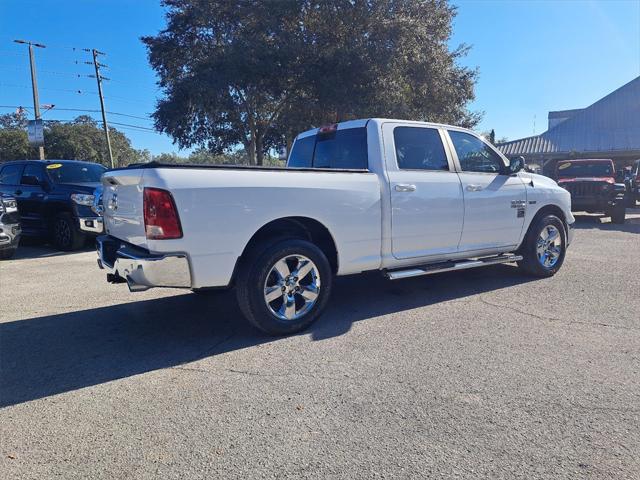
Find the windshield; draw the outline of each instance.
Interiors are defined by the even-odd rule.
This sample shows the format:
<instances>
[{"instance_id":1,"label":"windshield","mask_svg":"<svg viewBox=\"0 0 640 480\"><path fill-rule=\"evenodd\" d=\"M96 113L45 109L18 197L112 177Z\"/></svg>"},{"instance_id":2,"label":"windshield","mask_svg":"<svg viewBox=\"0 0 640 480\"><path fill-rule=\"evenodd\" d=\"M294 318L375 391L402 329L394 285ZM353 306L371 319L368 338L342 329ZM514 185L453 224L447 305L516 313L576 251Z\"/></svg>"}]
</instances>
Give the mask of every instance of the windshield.
<instances>
[{"instance_id":1,"label":"windshield","mask_svg":"<svg viewBox=\"0 0 640 480\"><path fill-rule=\"evenodd\" d=\"M46 169L50 178L54 183L61 184L92 183L98 183L102 174L106 171L105 167L99 164L91 163L79 163L54 163L47 165Z\"/></svg>"},{"instance_id":2,"label":"windshield","mask_svg":"<svg viewBox=\"0 0 640 480\"><path fill-rule=\"evenodd\" d=\"M558 164L558 178L577 177L609 177L613 176L613 167L611 163L600 162L596 163L587 163L566 162Z\"/></svg>"}]
</instances>

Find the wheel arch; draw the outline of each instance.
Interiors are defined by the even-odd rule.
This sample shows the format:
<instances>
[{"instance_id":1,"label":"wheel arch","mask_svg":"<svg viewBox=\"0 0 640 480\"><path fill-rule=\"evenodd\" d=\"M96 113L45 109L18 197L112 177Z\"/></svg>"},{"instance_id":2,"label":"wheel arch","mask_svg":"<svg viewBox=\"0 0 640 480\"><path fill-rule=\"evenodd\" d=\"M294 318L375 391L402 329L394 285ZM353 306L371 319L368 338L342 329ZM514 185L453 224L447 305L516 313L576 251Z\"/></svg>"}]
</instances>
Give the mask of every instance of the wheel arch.
<instances>
[{"instance_id":1,"label":"wheel arch","mask_svg":"<svg viewBox=\"0 0 640 480\"><path fill-rule=\"evenodd\" d=\"M235 279L239 267L244 264L251 254L261 244L266 245L277 240L287 238L295 238L307 240L314 244L324 253L328 260L334 274L338 271L339 258L335 240L328 228L318 220L308 217L292 216L275 219L265 224L256 231L246 244L236 264L232 278Z\"/></svg>"},{"instance_id":2,"label":"wheel arch","mask_svg":"<svg viewBox=\"0 0 640 480\"><path fill-rule=\"evenodd\" d=\"M541 207L535 214L529 223L526 232L521 241L520 248L524 244L529 234L532 227L538 219L544 216L549 214L557 216L562 222L564 226L565 230L565 235L569 234L567 219L565 214L561 207L557 205L553 204L548 204Z\"/></svg>"}]
</instances>

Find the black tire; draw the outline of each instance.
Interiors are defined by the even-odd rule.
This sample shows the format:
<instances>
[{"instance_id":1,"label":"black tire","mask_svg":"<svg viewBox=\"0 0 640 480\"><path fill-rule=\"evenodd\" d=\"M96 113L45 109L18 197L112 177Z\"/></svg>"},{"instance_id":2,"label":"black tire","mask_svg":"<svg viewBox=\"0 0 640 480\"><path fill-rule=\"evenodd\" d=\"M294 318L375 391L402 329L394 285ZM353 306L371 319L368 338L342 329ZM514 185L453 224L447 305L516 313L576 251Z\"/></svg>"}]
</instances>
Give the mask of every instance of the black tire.
<instances>
[{"instance_id":1,"label":"black tire","mask_svg":"<svg viewBox=\"0 0 640 480\"><path fill-rule=\"evenodd\" d=\"M635 202L636 202L634 194L630 191L629 191L625 194L624 201L624 202L627 208L634 208L635 206Z\"/></svg>"},{"instance_id":2,"label":"black tire","mask_svg":"<svg viewBox=\"0 0 640 480\"><path fill-rule=\"evenodd\" d=\"M615 224L624 224L626 217L626 207L625 202L620 202L610 211L611 222Z\"/></svg>"},{"instance_id":3,"label":"black tire","mask_svg":"<svg viewBox=\"0 0 640 480\"><path fill-rule=\"evenodd\" d=\"M54 218L51 229L51 240L53 244L58 250L67 251L71 251L79 249L85 244L85 236L79 231L73 218L69 213L61 213Z\"/></svg>"},{"instance_id":4,"label":"black tire","mask_svg":"<svg viewBox=\"0 0 640 480\"><path fill-rule=\"evenodd\" d=\"M17 250L17 246L12 248L8 248L0 250L0 260L6 260L12 258L15 254Z\"/></svg>"},{"instance_id":5,"label":"black tire","mask_svg":"<svg viewBox=\"0 0 640 480\"><path fill-rule=\"evenodd\" d=\"M236 294L240 309L249 322L258 329L270 335L287 335L302 331L316 321L326 307L332 289L333 274L330 264L323 252L311 242L299 239L282 239L263 248L256 247L248 255L239 269L236 286ZM291 275L295 273L297 265L290 264L295 256L305 257L315 265L315 272L319 278L320 285L316 300L305 313L306 304L301 294L294 293L293 308L297 315L298 304L302 303L300 317L288 320L278 317L274 310L278 302L277 298L268 306L265 296L265 287L273 278L275 265L281 260L289 258ZM312 275L311 273L295 281L304 289L303 283L308 282ZM284 309L284 296L282 296L280 310ZM296 288L292 286L284 288Z\"/></svg>"},{"instance_id":6,"label":"black tire","mask_svg":"<svg viewBox=\"0 0 640 480\"><path fill-rule=\"evenodd\" d=\"M543 215L533 221L530 226L519 252L523 256L523 260L518 262L518 266L525 272L530 275L538 277L552 277L561 267L565 258L566 250L567 235L565 226L561 219L554 215L548 215ZM538 257L538 241L541 234L548 226L553 226L559 233L561 242L559 255L556 262L546 267Z\"/></svg>"}]
</instances>

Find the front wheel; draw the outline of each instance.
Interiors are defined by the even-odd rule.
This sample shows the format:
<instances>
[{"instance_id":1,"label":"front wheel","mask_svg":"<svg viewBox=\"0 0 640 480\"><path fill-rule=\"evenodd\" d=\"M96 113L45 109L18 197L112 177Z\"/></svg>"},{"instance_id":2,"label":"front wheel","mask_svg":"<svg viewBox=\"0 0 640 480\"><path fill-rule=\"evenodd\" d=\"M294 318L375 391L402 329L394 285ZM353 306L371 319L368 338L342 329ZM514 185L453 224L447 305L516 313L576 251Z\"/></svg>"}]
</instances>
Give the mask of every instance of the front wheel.
<instances>
[{"instance_id":1,"label":"front wheel","mask_svg":"<svg viewBox=\"0 0 640 480\"><path fill-rule=\"evenodd\" d=\"M563 263L566 251L566 241L567 237L564 223L557 217L553 215L547 215L539 218L533 222L528 231L520 251L524 259L518 262L519 267L529 274L538 277L549 277L555 275Z\"/></svg>"},{"instance_id":2,"label":"front wheel","mask_svg":"<svg viewBox=\"0 0 640 480\"><path fill-rule=\"evenodd\" d=\"M84 245L85 237L76 227L76 223L71 215L67 213L62 213L55 217L52 227L52 242L58 250L67 251L71 251L79 249Z\"/></svg>"},{"instance_id":3,"label":"front wheel","mask_svg":"<svg viewBox=\"0 0 640 480\"><path fill-rule=\"evenodd\" d=\"M283 335L295 333L308 327L319 317L325 308L331 291L333 275L329 262L323 252L316 246L308 241L297 239L286 239L271 245L261 252L253 252L245 261L239 275L236 289L239 305L246 318L257 328L270 335Z\"/></svg>"},{"instance_id":4,"label":"front wheel","mask_svg":"<svg viewBox=\"0 0 640 480\"><path fill-rule=\"evenodd\" d=\"M15 254L17 250L17 247L11 247L13 248L0 249L0 260L7 260L12 258Z\"/></svg>"},{"instance_id":5,"label":"front wheel","mask_svg":"<svg viewBox=\"0 0 640 480\"><path fill-rule=\"evenodd\" d=\"M625 202L620 202L613 207L610 214L611 218L611 222L615 224L625 224L626 210Z\"/></svg>"}]
</instances>

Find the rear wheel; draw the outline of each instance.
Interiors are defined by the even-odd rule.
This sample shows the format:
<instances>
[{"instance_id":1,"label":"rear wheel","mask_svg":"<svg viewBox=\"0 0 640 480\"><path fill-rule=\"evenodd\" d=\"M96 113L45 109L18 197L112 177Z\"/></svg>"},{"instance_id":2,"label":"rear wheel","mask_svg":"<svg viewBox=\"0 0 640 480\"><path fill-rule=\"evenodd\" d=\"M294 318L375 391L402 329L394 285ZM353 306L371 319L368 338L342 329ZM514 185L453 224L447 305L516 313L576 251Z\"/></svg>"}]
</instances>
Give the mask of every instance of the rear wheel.
<instances>
[{"instance_id":1,"label":"rear wheel","mask_svg":"<svg viewBox=\"0 0 640 480\"><path fill-rule=\"evenodd\" d=\"M250 254L239 274L236 290L240 308L248 320L256 327L266 333L273 335L283 335L295 333L308 327L319 317L326 306L331 291L333 276L329 262L323 252L316 246L308 241L296 239L286 239L270 245L263 252Z\"/></svg>"},{"instance_id":2,"label":"rear wheel","mask_svg":"<svg viewBox=\"0 0 640 480\"><path fill-rule=\"evenodd\" d=\"M554 215L546 215L539 218L533 222L528 231L520 251L524 259L518 262L519 267L529 274L538 277L549 277L555 275L562 265L566 251L566 230L564 224L559 218Z\"/></svg>"},{"instance_id":3,"label":"rear wheel","mask_svg":"<svg viewBox=\"0 0 640 480\"><path fill-rule=\"evenodd\" d=\"M52 227L52 242L57 249L67 251L77 250L83 246L85 241L85 236L77 230L73 217L67 213L62 213L55 217Z\"/></svg>"}]
</instances>

